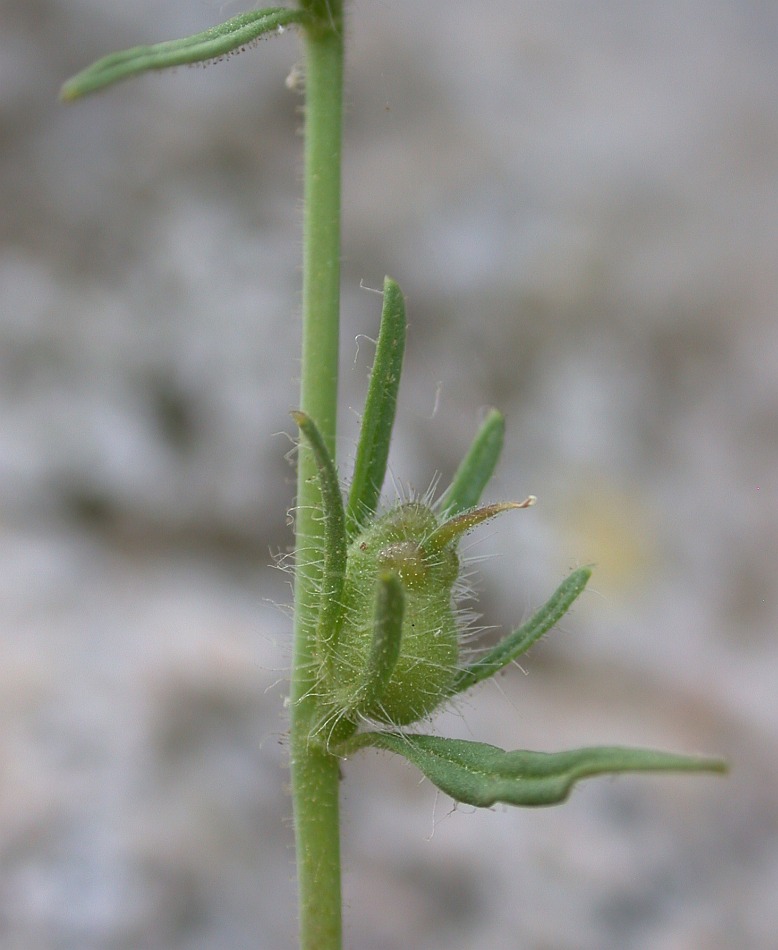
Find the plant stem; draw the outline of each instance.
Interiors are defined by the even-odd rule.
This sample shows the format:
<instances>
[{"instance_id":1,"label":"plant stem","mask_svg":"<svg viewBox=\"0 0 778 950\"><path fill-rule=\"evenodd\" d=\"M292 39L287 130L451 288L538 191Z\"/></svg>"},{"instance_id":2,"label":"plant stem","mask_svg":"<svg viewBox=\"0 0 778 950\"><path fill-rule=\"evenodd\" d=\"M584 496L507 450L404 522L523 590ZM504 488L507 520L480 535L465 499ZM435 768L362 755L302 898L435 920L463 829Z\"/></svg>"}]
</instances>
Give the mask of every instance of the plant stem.
<instances>
[{"instance_id":1,"label":"plant stem","mask_svg":"<svg viewBox=\"0 0 778 950\"><path fill-rule=\"evenodd\" d=\"M336 758L311 737L320 713L317 685L318 665L315 637L319 600L318 590L323 550L320 489L316 477L316 464L309 446L299 445L296 525L295 638L290 694L291 708L290 761L296 843L301 950L337 950L341 945L341 907L339 817L339 764ZM305 125L302 349L300 408L314 420L333 459L335 454L339 342L340 285L340 208L343 72L343 0L302 0L301 5L317 17L304 31L306 92Z\"/></svg>"}]
</instances>

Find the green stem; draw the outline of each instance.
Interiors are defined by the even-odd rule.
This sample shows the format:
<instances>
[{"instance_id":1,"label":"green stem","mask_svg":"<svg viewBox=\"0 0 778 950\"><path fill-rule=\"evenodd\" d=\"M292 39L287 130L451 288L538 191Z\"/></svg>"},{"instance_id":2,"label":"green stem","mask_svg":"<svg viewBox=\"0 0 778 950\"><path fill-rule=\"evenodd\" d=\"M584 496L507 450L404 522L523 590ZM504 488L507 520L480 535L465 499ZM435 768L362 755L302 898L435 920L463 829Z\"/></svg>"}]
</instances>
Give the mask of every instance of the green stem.
<instances>
[{"instance_id":1,"label":"green stem","mask_svg":"<svg viewBox=\"0 0 778 950\"><path fill-rule=\"evenodd\" d=\"M338 950L341 945L341 904L339 828L339 770L338 759L311 738L321 714L318 695L319 662L315 635L319 600L320 567L323 556L323 525L321 519L321 496L315 459L309 447L302 443L299 450L296 529L295 638L290 696L291 704L290 760L296 843L301 950ZM331 455L335 457L339 340L340 285L340 202L343 78L343 0L303 0L302 5L316 18L304 30L306 91L304 187L303 283L303 319L300 409L314 420Z\"/></svg>"}]
</instances>

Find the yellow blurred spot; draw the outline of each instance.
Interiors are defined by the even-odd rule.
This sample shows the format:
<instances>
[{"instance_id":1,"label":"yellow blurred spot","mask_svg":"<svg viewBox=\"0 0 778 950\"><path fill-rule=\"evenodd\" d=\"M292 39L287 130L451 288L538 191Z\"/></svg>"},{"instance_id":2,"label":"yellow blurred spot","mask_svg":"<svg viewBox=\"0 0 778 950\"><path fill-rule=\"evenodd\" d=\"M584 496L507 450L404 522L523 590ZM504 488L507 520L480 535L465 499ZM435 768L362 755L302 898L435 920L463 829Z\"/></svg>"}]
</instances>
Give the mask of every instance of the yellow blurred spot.
<instances>
[{"instance_id":1,"label":"yellow blurred spot","mask_svg":"<svg viewBox=\"0 0 778 950\"><path fill-rule=\"evenodd\" d=\"M627 593L633 588L644 583L646 572L650 570L656 560L657 548L654 520L641 496L604 478L584 480L570 499L563 516L561 528L572 553L581 564L594 563L597 587L604 592Z\"/></svg>"}]
</instances>

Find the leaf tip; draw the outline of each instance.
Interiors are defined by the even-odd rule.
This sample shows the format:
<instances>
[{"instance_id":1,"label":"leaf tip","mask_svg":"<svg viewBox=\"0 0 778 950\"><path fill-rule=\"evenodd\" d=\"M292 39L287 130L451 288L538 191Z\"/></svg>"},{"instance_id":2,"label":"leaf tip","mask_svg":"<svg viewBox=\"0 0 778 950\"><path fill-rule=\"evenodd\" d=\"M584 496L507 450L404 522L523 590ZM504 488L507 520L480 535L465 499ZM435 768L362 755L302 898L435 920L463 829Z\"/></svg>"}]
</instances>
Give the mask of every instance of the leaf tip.
<instances>
[{"instance_id":1,"label":"leaf tip","mask_svg":"<svg viewBox=\"0 0 778 950\"><path fill-rule=\"evenodd\" d=\"M72 80L67 80L60 88L58 96L59 101L63 103L69 103L79 98L80 94L78 87L74 84Z\"/></svg>"},{"instance_id":2,"label":"leaf tip","mask_svg":"<svg viewBox=\"0 0 778 950\"><path fill-rule=\"evenodd\" d=\"M385 274L383 288L384 306L386 307L388 303L400 308L404 312L404 297L399 284L391 277Z\"/></svg>"},{"instance_id":3,"label":"leaf tip","mask_svg":"<svg viewBox=\"0 0 778 950\"><path fill-rule=\"evenodd\" d=\"M591 578L594 570L594 565L590 564L577 569L574 573L574 576L578 577L581 585L585 586Z\"/></svg>"},{"instance_id":4,"label":"leaf tip","mask_svg":"<svg viewBox=\"0 0 778 950\"><path fill-rule=\"evenodd\" d=\"M719 757L702 757L700 760L700 766L701 770L716 774L727 775L730 771L730 766L728 761Z\"/></svg>"}]
</instances>

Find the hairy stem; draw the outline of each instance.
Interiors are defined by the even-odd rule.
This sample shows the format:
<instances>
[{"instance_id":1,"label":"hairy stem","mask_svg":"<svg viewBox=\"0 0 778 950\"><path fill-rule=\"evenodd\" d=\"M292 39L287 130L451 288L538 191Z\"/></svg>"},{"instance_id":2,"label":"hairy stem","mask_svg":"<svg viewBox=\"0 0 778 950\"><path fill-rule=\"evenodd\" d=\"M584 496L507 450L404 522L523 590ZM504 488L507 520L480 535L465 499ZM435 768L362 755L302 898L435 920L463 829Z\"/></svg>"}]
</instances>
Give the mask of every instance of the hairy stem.
<instances>
[{"instance_id":1,"label":"hairy stem","mask_svg":"<svg viewBox=\"0 0 778 950\"><path fill-rule=\"evenodd\" d=\"M319 665L315 638L323 544L320 486L316 478L316 463L310 447L301 444L298 462L294 655L291 684L291 775L296 843L301 950L338 950L341 944L341 913L338 776L338 759L311 738L319 717L318 683ZM340 297L340 209L343 72L343 0L330 0L326 3L302 2L315 19L304 28L306 91L304 187L305 202L303 248L303 313L300 409L316 421L330 456L335 456Z\"/></svg>"}]
</instances>

